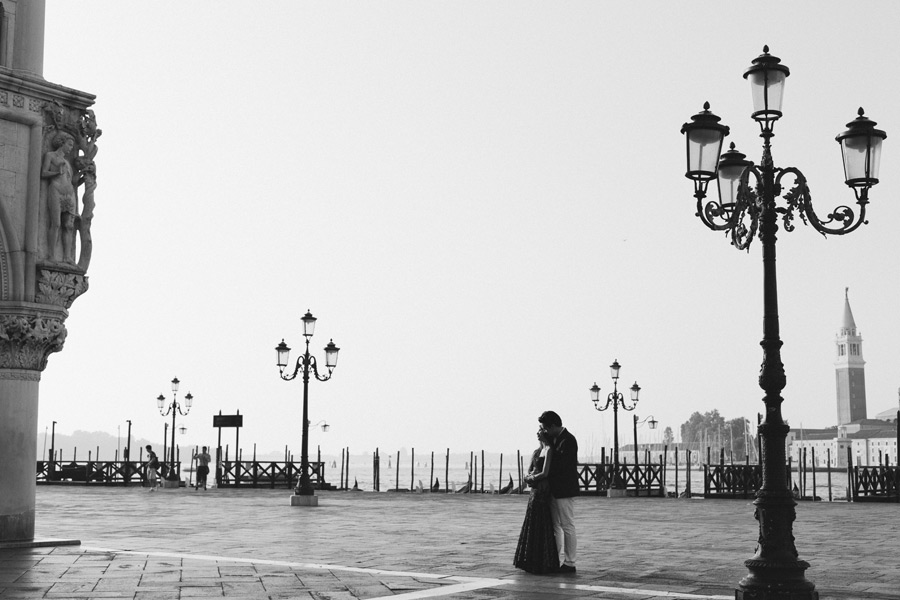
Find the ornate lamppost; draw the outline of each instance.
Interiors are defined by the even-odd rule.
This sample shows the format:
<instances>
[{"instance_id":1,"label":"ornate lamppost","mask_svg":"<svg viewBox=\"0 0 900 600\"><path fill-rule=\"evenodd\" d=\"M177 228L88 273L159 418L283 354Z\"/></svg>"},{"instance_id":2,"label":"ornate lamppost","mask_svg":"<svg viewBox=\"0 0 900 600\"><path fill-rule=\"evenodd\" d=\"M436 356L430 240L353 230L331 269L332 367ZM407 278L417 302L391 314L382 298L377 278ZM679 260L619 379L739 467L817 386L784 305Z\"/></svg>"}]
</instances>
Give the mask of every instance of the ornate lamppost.
<instances>
[{"instance_id":1,"label":"ornate lamppost","mask_svg":"<svg viewBox=\"0 0 900 600\"><path fill-rule=\"evenodd\" d=\"M313 335L316 319L308 310L302 318L306 348L304 354L297 359L294 372L287 376L284 371L289 362L290 348L285 344L284 339L276 346L277 360L280 377L286 381L293 380L301 371L303 379L302 436L301 459L301 471L295 491L291 498L291 506L318 506L318 499L315 495L315 491L310 481L308 451L309 423L308 416L308 386L311 372L318 381L326 381L330 379L336 365L339 349L331 339L325 348L327 375L319 375L315 357L310 354L309 349L310 340Z\"/></svg>"},{"instance_id":2,"label":"ornate lamppost","mask_svg":"<svg viewBox=\"0 0 900 600\"><path fill-rule=\"evenodd\" d=\"M810 564L799 559L792 530L796 504L788 488L785 458L785 441L789 428L782 418L781 407L786 379L781 359L776 277L776 236L779 218L786 231L793 231L795 216L824 235L842 235L852 232L864 223L869 189L877 183L882 142L887 137L859 108L858 115L836 139L841 147L846 184L853 189L858 209L840 205L821 219L814 211L806 178L796 167L778 168L774 166L771 150L774 123L783 115L781 109L784 85L790 71L777 57L770 55L767 45L743 75L751 84L754 110L751 116L760 126L763 149L760 164L755 164L735 149L734 144L720 157L723 141L730 131L709 109L709 104L682 127L687 143L687 177L694 181L697 215L709 229L726 232L736 249L747 250L757 234L761 241L764 274L763 359L758 383L764 391L765 417L758 427L761 443L762 485L755 498L755 517L759 522L759 539L755 555L744 563L750 572L740 582L736 592L736 600L816 600L819 594L804 573ZM717 179L719 199L706 200L707 185ZM783 206L775 204L780 196Z\"/></svg>"},{"instance_id":3,"label":"ornate lamppost","mask_svg":"<svg viewBox=\"0 0 900 600\"><path fill-rule=\"evenodd\" d=\"M186 417L191 410L193 397L189 391L184 398L184 406L185 410L182 410L182 406L177 400L177 394L180 383L176 376L171 383L171 387L173 394L173 400L168 406L167 410L164 411L166 399L161 393L157 398L157 404L161 415L166 417L171 413L172 417L170 458L168 472L165 479L166 480L165 487L178 487L179 478L175 468L176 457L175 426L176 412Z\"/></svg>"},{"instance_id":4,"label":"ornate lamppost","mask_svg":"<svg viewBox=\"0 0 900 600\"><path fill-rule=\"evenodd\" d=\"M596 410L604 411L612 407L614 416L613 476L607 493L607 497L621 497L626 495L625 484L620 472L619 459L619 446L617 413L620 406L625 410L632 411L636 408L639 397L640 388L636 381L630 389L632 405L627 407L623 394L617 391L617 383L621 366L615 359L614 363L610 365L611 377L614 382L614 390L608 395L606 403L601 407L600 400L600 389L596 382L590 389L592 401Z\"/></svg>"}]
</instances>

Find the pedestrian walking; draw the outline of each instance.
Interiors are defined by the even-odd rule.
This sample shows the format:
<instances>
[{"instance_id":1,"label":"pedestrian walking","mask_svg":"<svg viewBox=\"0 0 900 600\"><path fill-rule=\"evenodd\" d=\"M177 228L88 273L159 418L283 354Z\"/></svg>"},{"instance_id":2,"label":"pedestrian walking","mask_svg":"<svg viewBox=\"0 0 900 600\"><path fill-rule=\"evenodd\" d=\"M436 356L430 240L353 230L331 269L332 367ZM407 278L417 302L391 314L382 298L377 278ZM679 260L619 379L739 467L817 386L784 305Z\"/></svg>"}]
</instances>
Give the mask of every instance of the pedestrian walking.
<instances>
[{"instance_id":1,"label":"pedestrian walking","mask_svg":"<svg viewBox=\"0 0 900 600\"><path fill-rule=\"evenodd\" d=\"M147 450L148 456L146 466L147 479L150 487L149 491L151 492L155 491L158 485L158 474L159 462L156 453L152 450L152 446L148 444L145 448Z\"/></svg>"},{"instance_id":2,"label":"pedestrian walking","mask_svg":"<svg viewBox=\"0 0 900 600\"><path fill-rule=\"evenodd\" d=\"M210 471L209 466L211 459L206 446L202 446L202 452L194 454L193 458L197 461L197 476L195 486L195 492L202 485L203 489L207 490L207 478Z\"/></svg>"},{"instance_id":3,"label":"pedestrian walking","mask_svg":"<svg viewBox=\"0 0 900 600\"><path fill-rule=\"evenodd\" d=\"M578 448L576 438L562 426L561 417L553 411L545 411L538 419L542 428L549 436L552 441L552 458L549 471L551 502L551 513L554 526L556 542L559 553L559 573L576 573L575 565L577 548L574 507L576 497L579 493L578 462Z\"/></svg>"}]
</instances>

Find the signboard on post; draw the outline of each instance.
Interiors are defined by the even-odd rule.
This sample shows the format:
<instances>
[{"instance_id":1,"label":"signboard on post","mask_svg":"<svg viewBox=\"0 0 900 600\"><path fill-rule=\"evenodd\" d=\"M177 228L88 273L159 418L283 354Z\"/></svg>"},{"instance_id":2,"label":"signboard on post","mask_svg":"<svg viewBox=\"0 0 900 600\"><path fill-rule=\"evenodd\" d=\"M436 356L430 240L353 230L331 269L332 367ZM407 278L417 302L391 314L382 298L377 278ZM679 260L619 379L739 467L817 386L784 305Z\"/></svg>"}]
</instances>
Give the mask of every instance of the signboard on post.
<instances>
[{"instance_id":1,"label":"signboard on post","mask_svg":"<svg viewBox=\"0 0 900 600\"><path fill-rule=\"evenodd\" d=\"M213 415L213 427L242 427L243 415L238 414L234 415L220 415Z\"/></svg>"}]
</instances>

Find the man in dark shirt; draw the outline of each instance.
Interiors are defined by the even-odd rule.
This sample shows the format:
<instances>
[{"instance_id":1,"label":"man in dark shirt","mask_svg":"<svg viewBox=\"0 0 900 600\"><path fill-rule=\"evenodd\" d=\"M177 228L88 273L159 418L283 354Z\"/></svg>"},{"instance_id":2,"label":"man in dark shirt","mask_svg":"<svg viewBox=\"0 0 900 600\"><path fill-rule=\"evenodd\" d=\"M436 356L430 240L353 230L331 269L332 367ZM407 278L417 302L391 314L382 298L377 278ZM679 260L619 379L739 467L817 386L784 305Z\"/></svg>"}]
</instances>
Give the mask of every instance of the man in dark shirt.
<instances>
[{"instance_id":1,"label":"man in dark shirt","mask_svg":"<svg viewBox=\"0 0 900 600\"><path fill-rule=\"evenodd\" d=\"M553 458L551 462L549 478L551 497L551 512L557 545L560 555L560 573L574 573L577 547L577 541L574 520L574 501L579 492L578 465L578 448L576 438L563 427L560 416L553 411L545 411L538 419L542 429L550 435L553 445Z\"/></svg>"}]
</instances>

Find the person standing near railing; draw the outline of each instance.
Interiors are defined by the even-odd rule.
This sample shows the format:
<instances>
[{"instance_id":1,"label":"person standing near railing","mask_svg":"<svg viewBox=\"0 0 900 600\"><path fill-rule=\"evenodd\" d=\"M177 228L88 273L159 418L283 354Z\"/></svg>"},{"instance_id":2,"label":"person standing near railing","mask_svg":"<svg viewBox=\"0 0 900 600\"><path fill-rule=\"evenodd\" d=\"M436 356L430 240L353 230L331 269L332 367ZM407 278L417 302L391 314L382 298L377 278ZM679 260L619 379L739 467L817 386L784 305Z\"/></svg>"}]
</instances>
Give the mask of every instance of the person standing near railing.
<instances>
[{"instance_id":1,"label":"person standing near railing","mask_svg":"<svg viewBox=\"0 0 900 600\"><path fill-rule=\"evenodd\" d=\"M197 461L197 477L195 485L195 492L202 485L203 489L207 490L207 477L209 473L209 464L211 459L206 446L202 446L202 452L194 454L193 458Z\"/></svg>"},{"instance_id":2,"label":"person standing near railing","mask_svg":"<svg viewBox=\"0 0 900 600\"><path fill-rule=\"evenodd\" d=\"M151 492L155 491L158 485L158 475L157 470L159 467L159 462L156 453L152 450L152 446L148 444L145 448L146 448L148 455L146 467L147 479L150 487L149 491Z\"/></svg>"}]
</instances>

